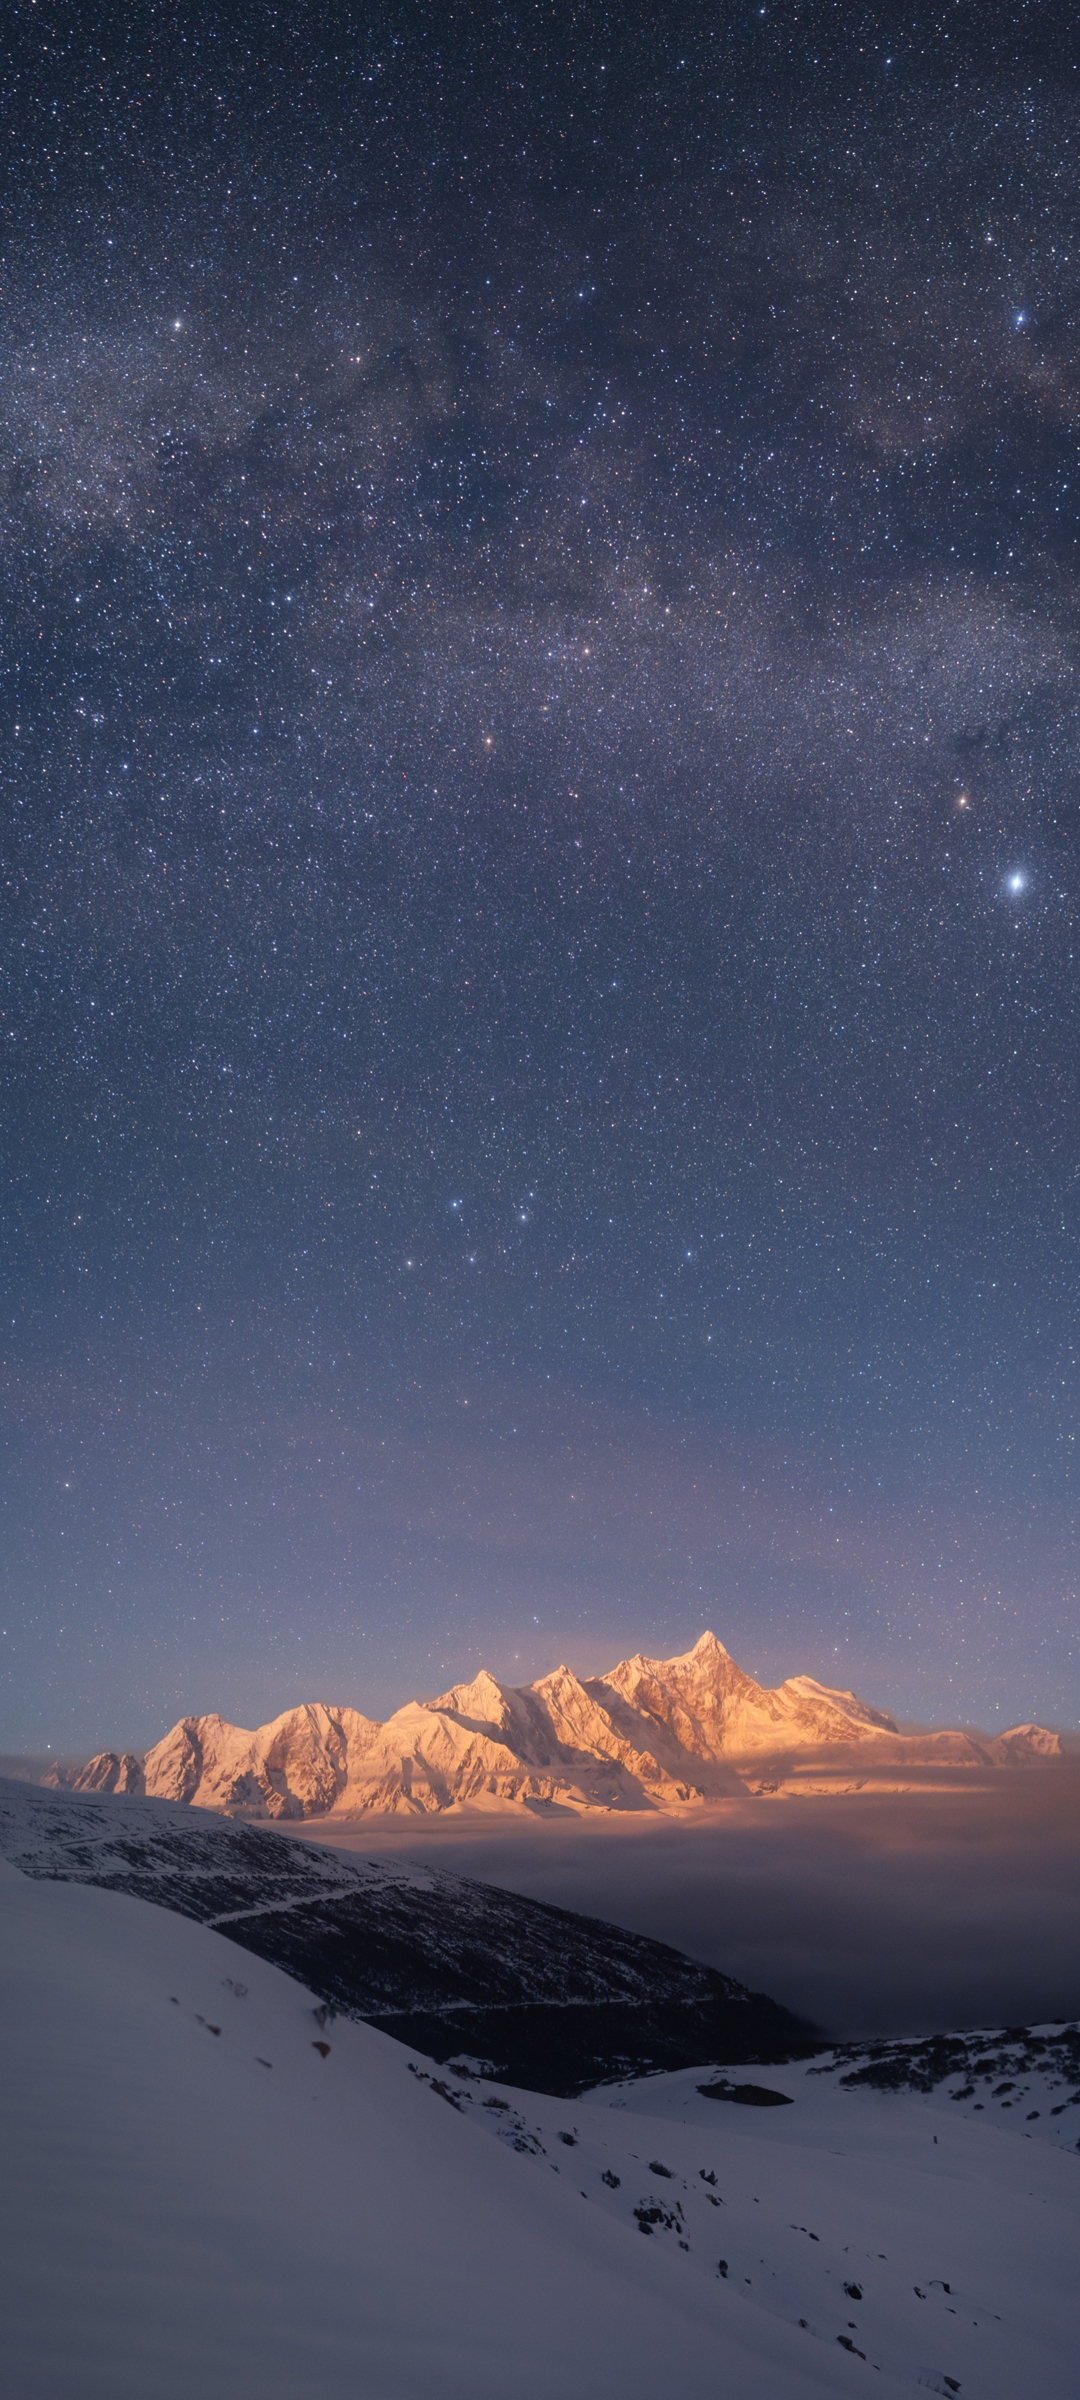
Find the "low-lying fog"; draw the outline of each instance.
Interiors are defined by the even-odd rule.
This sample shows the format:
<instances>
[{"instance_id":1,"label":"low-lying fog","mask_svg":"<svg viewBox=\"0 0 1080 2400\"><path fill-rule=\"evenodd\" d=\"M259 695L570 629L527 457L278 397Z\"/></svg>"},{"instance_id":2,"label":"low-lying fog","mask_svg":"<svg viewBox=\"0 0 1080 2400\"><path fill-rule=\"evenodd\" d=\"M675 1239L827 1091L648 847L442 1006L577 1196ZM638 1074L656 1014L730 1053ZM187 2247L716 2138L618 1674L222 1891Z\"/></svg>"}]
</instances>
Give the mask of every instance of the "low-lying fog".
<instances>
[{"instance_id":1,"label":"low-lying fog","mask_svg":"<svg viewBox=\"0 0 1080 2400\"><path fill-rule=\"evenodd\" d=\"M987 1789L725 1803L694 1820L653 1817L533 1820L499 1817L365 1820L349 1830L310 1824L289 1829L359 1853L409 1855L621 1924L675 1945L795 2008L837 2037L926 2031L986 2023L1025 2023L1080 2014L1080 1762L1007 1777Z\"/></svg>"}]
</instances>

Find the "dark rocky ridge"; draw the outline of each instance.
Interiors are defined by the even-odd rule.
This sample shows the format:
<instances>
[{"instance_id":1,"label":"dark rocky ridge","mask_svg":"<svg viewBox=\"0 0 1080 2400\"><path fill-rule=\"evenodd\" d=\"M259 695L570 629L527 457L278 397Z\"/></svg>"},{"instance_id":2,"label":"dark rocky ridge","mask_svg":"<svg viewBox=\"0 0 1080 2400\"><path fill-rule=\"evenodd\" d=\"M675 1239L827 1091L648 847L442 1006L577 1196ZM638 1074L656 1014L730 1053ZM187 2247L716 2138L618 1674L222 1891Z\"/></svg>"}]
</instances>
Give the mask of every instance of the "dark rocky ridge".
<instances>
[{"instance_id":1,"label":"dark rocky ridge","mask_svg":"<svg viewBox=\"0 0 1080 2400\"><path fill-rule=\"evenodd\" d=\"M0 1852L29 1877L91 1884L145 1899L217 1929L238 1945L283 1968L332 2008L381 2028L438 2062L464 2055L516 2086L567 2096L614 2077L709 2063L767 2063L810 2054L820 2046L813 2029L774 2002L657 1941L431 1867L349 1859L261 1827L173 1804L139 1798L72 1796L0 1780Z\"/></svg>"},{"instance_id":2,"label":"dark rocky ridge","mask_svg":"<svg viewBox=\"0 0 1080 2400\"><path fill-rule=\"evenodd\" d=\"M812 2073L838 2073L843 2088L930 2094L952 2078L957 2086L952 2096L963 2099L982 2086L993 2086L999 2077L1017 2078L1050 2070L1080 2085L1080 2025L1067 2021L1056 2028L1034 2031L1026 2027L980 2030L915 2039L839 2045L828 2066L811 2069ZM1052 2109L1055 2116L1080 2103L1080 2089L1076 2089ZM1010 2080L998 2088L1010 2092L1015 2086Z\"/></svg>"}]
</instances>

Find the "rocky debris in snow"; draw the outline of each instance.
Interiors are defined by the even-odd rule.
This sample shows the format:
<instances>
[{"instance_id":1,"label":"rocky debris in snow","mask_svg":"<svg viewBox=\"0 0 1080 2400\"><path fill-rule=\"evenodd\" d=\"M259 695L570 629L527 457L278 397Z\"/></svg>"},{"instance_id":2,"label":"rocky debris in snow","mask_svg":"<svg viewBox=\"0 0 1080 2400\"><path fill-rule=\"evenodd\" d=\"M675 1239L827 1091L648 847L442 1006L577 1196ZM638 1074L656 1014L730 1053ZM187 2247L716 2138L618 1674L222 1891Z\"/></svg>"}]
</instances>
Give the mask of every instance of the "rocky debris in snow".
<instances>
[{"instance_id":1,"label":"rocky debris in snow","mask_svg":"<svg viewBox=\"0 0 1080 2400\"><path fill-rule=\"evenodd\" d=\"M650 2236L657 2225L677 2233L680 2229L681 2211L676 2207L674 2211L667 2209L655 2202L642 2202L635 2206L633 2215L641 2231Z\"/></svg>"},{"instance_id":2,"label":"rocky debris in snow","mask_svg":"<svg viewBox=\"0 0 1080 2400\"><path fill-rule=\"evenodd\" d=\"M810 2074L830 2074L845 2066L839 2078L841 2088L930 2094L959 2077L949 2097L956 2105L970 2102L981 2084L986 2096L1008 2110L1014 2103L1008 2095L1025 2096L1033 2076L1042 2083L1074 2076L1080 2068L1080 2027L1074 2022L1037 2031L1017 2026L989 2036L984 2029L971 2034L938 2035L921 2040L877 2042L865 2046L841 2045L829 2060L810 2068ZM1049 2113L1058 2114L1071 2103L1063 2100Z\"/></svg>"},{"instance_id":3,"label":"rocky debris in snow","mask_svg":"<svg viewBox=\"0 0 1080 2400\"><path fill-rule=\"evenodd\" d=\"M723 2078L708 2085L699 2085L697 2088L702 2097L730 2102L739 2105L760 2108L791 2105L791 2095L749 2082L734 2084Z\"/></svg>"}]
</instances>

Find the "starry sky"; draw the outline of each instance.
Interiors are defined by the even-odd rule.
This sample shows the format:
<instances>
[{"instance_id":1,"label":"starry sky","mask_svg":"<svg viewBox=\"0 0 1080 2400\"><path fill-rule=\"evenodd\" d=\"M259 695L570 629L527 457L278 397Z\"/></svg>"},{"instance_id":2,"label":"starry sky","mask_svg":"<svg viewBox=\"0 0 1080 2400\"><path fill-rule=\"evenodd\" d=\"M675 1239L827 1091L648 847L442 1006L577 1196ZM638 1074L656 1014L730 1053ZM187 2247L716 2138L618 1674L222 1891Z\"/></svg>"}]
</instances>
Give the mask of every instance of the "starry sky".
<instances>
[{"instance_id":1,"label":"starry sky","mask_svg":"<svg viewBox=\"0 0 1080 2400\"><path fill-rule=\"evenodd\" d=\"M316 1695L379 1713L486 1665L509 1680L685 1648L709 1624L754 1673L813 1672L924 1722L1080 1718L1076 1524L1080 906L1080 34L1064 7L408 5L82 8L73 0L14 0L0 97L2 249L0 652L4 1450L0 1742L14 1750L152 1741L182 1712L215 1708L247 1725Z\"/></svg>"}]
</instances>

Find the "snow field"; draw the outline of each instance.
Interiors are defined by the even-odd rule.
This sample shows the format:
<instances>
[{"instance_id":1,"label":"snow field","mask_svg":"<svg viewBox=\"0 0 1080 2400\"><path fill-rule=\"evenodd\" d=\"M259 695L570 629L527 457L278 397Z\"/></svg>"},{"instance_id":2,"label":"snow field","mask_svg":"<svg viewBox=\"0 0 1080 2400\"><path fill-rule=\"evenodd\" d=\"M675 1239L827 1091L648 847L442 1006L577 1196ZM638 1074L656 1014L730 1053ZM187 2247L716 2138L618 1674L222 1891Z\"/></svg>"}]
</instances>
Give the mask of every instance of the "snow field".
<instances>
[{"instance_id":1,"label":"snow field","mask_svg":"<svg viewBox=\"0 0 1080 2400\"><path fill-rule=\"evenodd\" d=\"M468 2102L455 2108L425 2078L438 2072L368 2026L316 2020L310 1993L221 1935L135 1897L70 1884L31 1881L0 1861L0 2149L3 2201L0 2271L6 2400L311 2400L507 2400L653 2399L660 2390L701 2391L725 2400L794 2400L843 2388L859 2363L774 2313L747 2307L716 2272L686 2271L691 2256L604 2203L619 2193L578 2171L578 2150L559 2142L557 2160L490 2137L485 2098L570 2123L565 2104L467 2083ZM591 2100L586 2111L622 2158L631 2117ZM906 2389L887 2372L873 2378L877 2395Z\"/></svg>"},{"instance_id":2,"label":"snow field","mask_svg":"<svg viewBox=\"0 0 1080 2400\"><path fill-rule=\"evenodd\" d=\"M793 2105L756 2110L698 2096L703 2068L555 2101L435 2067L365 2025L318 2019L299 1983L193 1921L113 1891L31 1881L0 1861L2 2292L7 2400L255 2400L421 2400L551 2400L652 2400L665 2389L731 2400L799 2400L812 2393L961 2393L968 2399L1074 2400L1080 2162L1060 2119L987 2118L941 2094L877 2093L807 2067L729 2070L789 2094Z\"/></svg>"}]
</instances>

